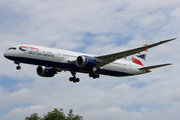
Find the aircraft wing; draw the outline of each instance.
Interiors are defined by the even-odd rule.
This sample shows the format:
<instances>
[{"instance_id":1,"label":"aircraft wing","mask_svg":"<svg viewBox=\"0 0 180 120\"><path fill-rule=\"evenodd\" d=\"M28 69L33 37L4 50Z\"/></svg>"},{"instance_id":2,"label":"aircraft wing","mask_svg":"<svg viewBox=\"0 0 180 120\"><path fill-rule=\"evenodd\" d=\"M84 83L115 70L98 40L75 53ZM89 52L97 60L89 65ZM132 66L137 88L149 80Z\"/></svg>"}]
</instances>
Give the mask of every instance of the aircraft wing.
<instances>
[{"instance_id":1,"label":"aircraft wing","mask_svg":"<svg viewBox=\"0 0 180 120\"><path fill-rule=\"evenodd\" d=\"M112 54L101 56L95 56L95 60L96 59L98 63L97 64L93 69L95 71L99 68L110 63L122 58L126 58L128 56L132 55L136 53L139 53L145 50L146 49L148 49L159 45L167 42L175 40L177 38L174 38L172 39L161 41L157 43L152 44L145 46L129 50L125 51Z\"/></svg>"}]
</instances>

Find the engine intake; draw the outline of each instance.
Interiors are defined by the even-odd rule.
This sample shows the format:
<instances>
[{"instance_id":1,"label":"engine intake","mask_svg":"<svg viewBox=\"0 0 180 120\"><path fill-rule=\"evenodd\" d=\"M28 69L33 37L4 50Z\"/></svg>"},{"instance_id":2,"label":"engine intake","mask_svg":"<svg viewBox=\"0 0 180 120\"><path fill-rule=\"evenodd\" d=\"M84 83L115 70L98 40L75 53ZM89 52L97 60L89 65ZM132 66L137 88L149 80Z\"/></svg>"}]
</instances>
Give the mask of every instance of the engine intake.
<instances>
[{"instance_id":1,"label":"engine intake","mask_svg":"<svg viewBox=\"0 0 180 120\"><path fill-rule=\"evenodd\" d=\"M85 68L91 68L95 67L97 63L95 59L93 57L85 56L78 56L76 60L76 63L78 67Z\"/></svg>"},{"instance_id":2,"label":"engine intake","mask_svg":"<svg viewBox=\"0 0 180 120\"><path fill-rule=\"evenodd\" d=\"M36 72L37 70L37 74L42 77L53 77L56 73L55 69L51 67L38 66Z\"/></svg>"}]
</instances>

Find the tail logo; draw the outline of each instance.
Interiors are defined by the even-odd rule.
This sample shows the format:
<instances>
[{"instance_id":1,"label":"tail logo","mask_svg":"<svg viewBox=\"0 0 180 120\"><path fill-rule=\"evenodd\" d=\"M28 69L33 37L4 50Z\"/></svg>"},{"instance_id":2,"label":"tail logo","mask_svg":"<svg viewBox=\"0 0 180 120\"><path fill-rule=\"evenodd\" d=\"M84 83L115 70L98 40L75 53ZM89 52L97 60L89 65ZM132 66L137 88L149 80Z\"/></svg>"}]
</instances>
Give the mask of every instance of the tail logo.
<instances>
[{"instance_id":1,"label":"tail logo","mask_svg":"<svg viewBox=\"0 0 180 120\"><path fill-rule=\"evenodd\" d=\"M148 49L143 49L145 50L132 56L131 61L136 64L143 66L144 66L144 61L145 63L146 56ZM143 47L148 45L149 43L149 41L145 41L141 46Z\"/></svg>"},{"instance_id":2,"label":"tail logo","mask_svg":"<svg viewBox=\"0 0 180 120\"><path fill-rule=\"evenodd\" d=\"M137 57L142 58L144 61L146 59L146 55L144 54L140 55L137 55Z\"/></svg>"},{"instance_id":3,"label":"tail logo","mask_svg":"<svg viewBox=\"0 0 180 120\"><path fill-rule=\"evenodd\" d=\"M142 62L134 57L131 58L133 59L131 59L133 63L135 63L139 65L144 66Z\"/></svg>"}]
</instances>

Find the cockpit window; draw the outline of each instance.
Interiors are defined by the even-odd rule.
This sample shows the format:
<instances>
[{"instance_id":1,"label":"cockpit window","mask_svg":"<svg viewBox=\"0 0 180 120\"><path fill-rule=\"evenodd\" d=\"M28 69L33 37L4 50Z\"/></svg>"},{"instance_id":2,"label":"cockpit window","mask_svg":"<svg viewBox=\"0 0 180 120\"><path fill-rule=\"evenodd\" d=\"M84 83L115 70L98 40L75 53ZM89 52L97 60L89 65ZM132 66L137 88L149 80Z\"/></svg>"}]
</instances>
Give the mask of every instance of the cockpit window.
<instances>
[{"instance_id":1,"label":"cockpit window","mask_svg":"<svg viewBox=\"0 0 180 120\"><path fill-rule=\"evenodd\" d=\"M16 50L16 48L14 47L12 47L7 50Z\"/></svg>"}]
</instances>

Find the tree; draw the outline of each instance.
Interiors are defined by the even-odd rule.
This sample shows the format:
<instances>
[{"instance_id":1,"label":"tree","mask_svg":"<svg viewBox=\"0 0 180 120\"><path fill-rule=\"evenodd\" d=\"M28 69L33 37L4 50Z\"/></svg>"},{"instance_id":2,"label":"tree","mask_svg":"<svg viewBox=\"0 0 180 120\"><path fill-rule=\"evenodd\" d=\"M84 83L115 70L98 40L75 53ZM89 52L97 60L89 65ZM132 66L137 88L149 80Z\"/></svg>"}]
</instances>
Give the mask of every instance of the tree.
<instances>
[{"instance_id":1,"label":"tree","mask_svg":"<svg viewBox=\"0 0 180 120\"><path fill-rule=\"evenodd\" d=\"M74 114L72 112L74 111L71 109L70 108L69 113L67 119L68 120L73 120Z\"/></svg>"},{"instance_id":2,"label":"tree","mask_svg":"<svg viewBox=\"0 0 180 120\"><path fill-rule=\"evenodd\" d=\"M83 117L78 115L77 114L74 118L73 110L71 109L70 108L69 113L67 119L68 120L83 120Z\"/></svg>"},{"instance_id":3,"label":"tree","mask_svg":"<svg viewBox=\"0 0 180 120\"><path fill-rule=\"evenodd\" d=\"M32 113L30 117L26 117L25 120L42 120L40 116L39 118L37 113L34 113L33 115Z\"/></svg>"},{"instance_id":4,"label":"tree","mask_svg":"<svg viewBox=\"0 0 180 120\"><path fill-rule=\"evenodd\" d=\"M63 112L63 109L62 108L59 110L55 108L52 112L49 112L45 115L44 116L43 120L66 120L66 116Z\"/></svg>"},{"instance_id":5,"label":"tree","mask_svg":"<svg viewBox=\"0 0 180 120\"><path fill-rule=\"evenodd\" d=\"M52 112L49 112L45 115L43 115L43 118L37 116L39 115L36 113L32 114L30 117L26 117L25 120L83 120L83 117L78 115L74 115L73 112L72 108L71 110L70 108L68 115L67 113L67 118L66 116L63 112L63 109L62 108L59 110L55 108L54 109Z\"/></svg>"}]
</instances>

